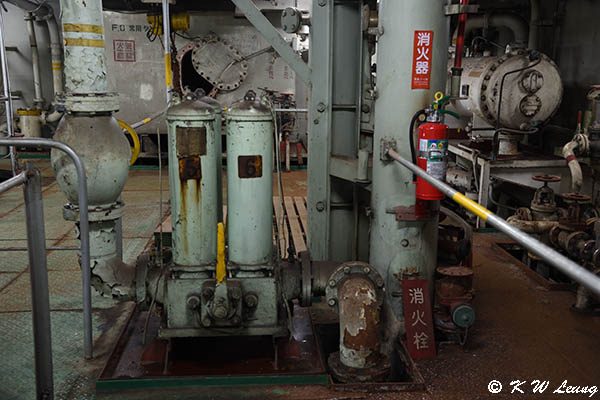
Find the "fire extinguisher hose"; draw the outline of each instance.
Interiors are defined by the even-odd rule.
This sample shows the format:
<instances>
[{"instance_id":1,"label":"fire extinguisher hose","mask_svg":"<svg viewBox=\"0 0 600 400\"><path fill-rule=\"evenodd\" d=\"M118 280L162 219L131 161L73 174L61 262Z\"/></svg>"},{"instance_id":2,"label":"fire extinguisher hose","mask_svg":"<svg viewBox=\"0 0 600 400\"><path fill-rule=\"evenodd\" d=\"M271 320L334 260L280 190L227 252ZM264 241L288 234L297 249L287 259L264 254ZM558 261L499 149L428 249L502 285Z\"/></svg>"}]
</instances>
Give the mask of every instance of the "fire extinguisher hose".
<instances>
[{"instance_id":1,"label":"fire extinguisher hose","mask_svg":"<svg viewBox=\"0 0 600 400\"><path fill-rule=\"evenodd\" d=\"M410 123L409 130L409 137L411 153L411 156L413 164L417 164L416 152L416 148L414 142L414 134L415 126L421 115L426 115L426 111L427 110L424 109L417 111L412 118ZM413 181L417 179L413 176Z\"/></svg>"},{"instance_id":2,"label":"fire extinguisher hose","mask_svg":"<svg viewBox=\"0 0 600 400\"><path fill-rule=\"evenodd\" d=\"M413 163L403 158L393 149L389 149L386 154L391 158L410 170L421 178L426 181L462 207L473 213L493 227L502 232L523 246L546 262L588 289L600 298L600 277L599 277L533 237L523 232L496 215L486 208L464 196L464 195L445 183L433 177Z\"/></svg>"}]
</instances>

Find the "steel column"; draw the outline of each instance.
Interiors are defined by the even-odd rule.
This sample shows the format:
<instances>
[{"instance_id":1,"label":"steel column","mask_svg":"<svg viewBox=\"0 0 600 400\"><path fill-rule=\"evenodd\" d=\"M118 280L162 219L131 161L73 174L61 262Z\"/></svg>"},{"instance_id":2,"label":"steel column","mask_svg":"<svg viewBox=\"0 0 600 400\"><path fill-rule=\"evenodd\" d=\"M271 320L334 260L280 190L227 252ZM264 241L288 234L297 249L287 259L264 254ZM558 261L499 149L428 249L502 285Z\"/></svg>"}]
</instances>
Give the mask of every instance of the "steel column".
<instances>
[{"instance_id":1,"label":"steel column","mask_svg":"<svg viewBox=\"0 0 600 400\"><path fill-rule=\"evenodd\" d=\"M43 209L41 187L41 176L38 170L34 168L32 164L26 162L25 167L27 178L24 187L24 197L28 245L31 291L35 363L36 379L36 399L53 399L53 371L49 296Z\"/></svg>"}]
</instances>

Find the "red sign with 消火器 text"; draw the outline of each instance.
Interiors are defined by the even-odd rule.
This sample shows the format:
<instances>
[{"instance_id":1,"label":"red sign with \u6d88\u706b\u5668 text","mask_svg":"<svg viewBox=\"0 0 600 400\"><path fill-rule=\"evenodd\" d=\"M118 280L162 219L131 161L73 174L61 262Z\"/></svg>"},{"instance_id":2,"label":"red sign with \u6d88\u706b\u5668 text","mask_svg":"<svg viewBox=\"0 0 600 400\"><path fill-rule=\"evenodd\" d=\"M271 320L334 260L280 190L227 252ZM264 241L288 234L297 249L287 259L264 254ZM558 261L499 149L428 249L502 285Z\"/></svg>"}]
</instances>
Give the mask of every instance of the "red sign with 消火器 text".
<instances>
[{"instance_id":1,"label":"red sign with \u6d88\u706b\u5668 text","mask_svg":"<svg viewBox=\"0 0 600 400\"><path fill-rule=\"evenodd\" d=\"M412 73L412 89L429 89L430 85L432 58L433 31L414 31L414 38L413 62Z\"/></svg>"},{"instance_id":2,"label":"red sign with \u6d88\u706b\u5668 text","mask_svg":"<svg viewBox=\"0 0 600 400\"><path fill-rule=\"evenodd\" d=\"M427 280L415 279L417 280L402 280L403 311L405 321L407 348L409 353L413 359L417 359L432 358L436 356L436 350L434 336L434 330L432 316L432 310Z\"/></svg>"}]
</instances>

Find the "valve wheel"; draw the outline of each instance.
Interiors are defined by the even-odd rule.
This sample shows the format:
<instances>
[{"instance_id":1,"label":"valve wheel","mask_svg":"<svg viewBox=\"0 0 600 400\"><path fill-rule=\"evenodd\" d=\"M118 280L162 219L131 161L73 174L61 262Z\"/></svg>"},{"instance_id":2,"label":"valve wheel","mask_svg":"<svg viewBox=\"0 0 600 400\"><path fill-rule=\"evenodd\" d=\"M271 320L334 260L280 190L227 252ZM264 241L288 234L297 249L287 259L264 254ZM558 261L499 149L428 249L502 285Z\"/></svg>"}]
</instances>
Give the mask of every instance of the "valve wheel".
<instances>
[{"instance_id":1,"label":"valve wheel","mask_svg":"<svg viewBox=\"0 0 600 400\"><path fill-rule=\"evenodd\" d=\"M576 202L587 202L591 200L591 196L583 194L573 193L565 193L560 195L564 200Z\"/></svg>"},{"instance_id":2,"label":"valve wheel","mask_svg":"<svg viewBox=\"0 0 600 400\"><path fill-rule=\"evenodd\" d=\"M554 175L545 174L541 174L537 175L534 175L531 180L548 183L557 182L561 181L561 180L560 176Z\"/></svg>"}]
</instances>

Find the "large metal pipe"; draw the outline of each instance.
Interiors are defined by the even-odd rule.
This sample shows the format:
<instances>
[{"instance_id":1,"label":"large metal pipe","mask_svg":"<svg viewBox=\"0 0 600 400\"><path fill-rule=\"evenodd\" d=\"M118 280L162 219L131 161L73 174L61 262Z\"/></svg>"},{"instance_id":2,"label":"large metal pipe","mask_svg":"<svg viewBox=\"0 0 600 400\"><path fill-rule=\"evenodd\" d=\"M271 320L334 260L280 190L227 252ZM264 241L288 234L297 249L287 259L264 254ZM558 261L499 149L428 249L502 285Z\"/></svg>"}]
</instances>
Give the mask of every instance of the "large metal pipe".
<instances>
[{"instance_id":1,"label":"large metal pipe","mask_svg":"<svg viewBox=\"0 0 600 400\"><path fill-rule=\"evenodd\" d=\"M588 289L593 293L600 298L600 278L589 271L558 252L542 243L528 234L524 233L482 206L469 199L445 183L434 178L423 170L401 156L395 150L391 149L387 151L387 155L423 179L460 205L484 220L486 223L502 232L526 248L532 253L538 256L544 261Z\"/></svg>"},{"instance_id":2,"label":"large metal pipe","mask_svg":"<svg viewBox=\"0 0 600 400\"><path fill-rule=\"evenodd\" d=\"M27 28L30 47L32 68L33 73L34 95L33 103L39 107L44 104L44 100L42 92L39 56L37 41L34 24L34 14L31 12L25 12L25 19Z\"/></svg>"},{"instance_id":3,"label":"large metal pipe","mask_svg":"<svg viewBox=\"0 0 600 400\"><path fill-rule=\"evenodd\" d=\"M67 154L75 166L77 172L78 202L80 206L79 211L80 226L79 224L80 236L83 296L84 342L84 355L86 359L91 359L93 355L92 328L91 282L90 252L89 237L88 206L87 178L84 165L82 160L79 156L72 148L65 144L54 140L39 138L17 138L13 139L0 139L0 145L7 146L17 146L39 148L52 148L57 149Z\"/></svg>"},{"instance_id":4,"label":"large metal pipe","mask_svg":"<svg viewBox=\"0 0 600 400\"><path fill-rule=\"evenodd\" d=\"M52 353L50 312L48 278L45 241L44 220L41 185L41 176L39 170L35 169L32 164L26 163L25 168L27 178L23 189L24 195L29 261L31 292L35 363L36 385L36 399L53 399L53 376Z\"/></svg>"},{"instance_id":5,"label":"large metal pipe","mask_svg":"<svg viewBox=\"0 0 600 400\"><path fill-rule=\"evenodd\" d=\"M380 358L380 336L381 332L380 321L380 306L376 300L377 293L374 284L367 278L358 276L345 281L338 290L340 337L340 360L343 365L353 368L369 368L375 366Z\"/></svg>"}]
</instances>

